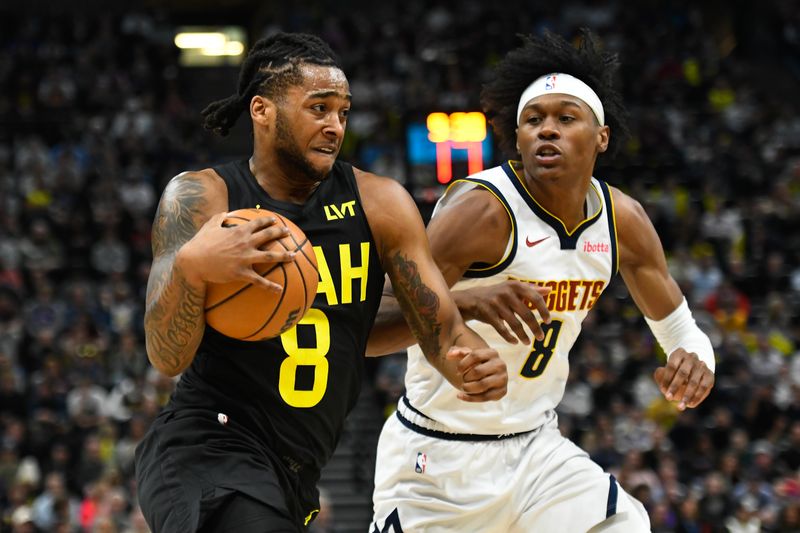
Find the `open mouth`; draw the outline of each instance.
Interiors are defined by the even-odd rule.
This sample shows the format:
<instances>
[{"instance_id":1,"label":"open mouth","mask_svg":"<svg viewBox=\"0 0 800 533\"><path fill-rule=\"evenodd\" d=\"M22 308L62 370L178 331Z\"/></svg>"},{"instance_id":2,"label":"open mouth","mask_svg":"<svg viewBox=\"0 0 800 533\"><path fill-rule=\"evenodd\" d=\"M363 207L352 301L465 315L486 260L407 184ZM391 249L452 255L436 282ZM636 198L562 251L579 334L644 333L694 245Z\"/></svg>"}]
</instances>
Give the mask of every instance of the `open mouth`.
<instances>
[{"instance_id":1,"label":"open mouth","mask_svg":"<svg viewBox=\"0 0 800 533\"><path fill-rule=\"evenodd\" d=\"M538 148L535 153L536 158L539 162L544 164L551 163L555 161L561 157L561 153L559 149L552 145L545 145Z\"/></svg>"},{"instance_id":2,"label":"open mouth","mask_svg":"<svg viewBox=\"0 0 800 533\"><path fill-rule=\"evenodd\" d=\"M560 151L555 145L551 144L546 144L538 147L535 153L539 156L549 157L548 156L560 155Z\"/></svg>"},{"instance_id":3,"label":"open mouth","mask_svg":"<svg viewBox=\"0 0 800 533\"><path fill-rule=\"evenodd\" d=\"M314 148L314 151L327 155L334 155L338 152L336 147L316 147L318 148Z\"/></svg>"}]
</instances>

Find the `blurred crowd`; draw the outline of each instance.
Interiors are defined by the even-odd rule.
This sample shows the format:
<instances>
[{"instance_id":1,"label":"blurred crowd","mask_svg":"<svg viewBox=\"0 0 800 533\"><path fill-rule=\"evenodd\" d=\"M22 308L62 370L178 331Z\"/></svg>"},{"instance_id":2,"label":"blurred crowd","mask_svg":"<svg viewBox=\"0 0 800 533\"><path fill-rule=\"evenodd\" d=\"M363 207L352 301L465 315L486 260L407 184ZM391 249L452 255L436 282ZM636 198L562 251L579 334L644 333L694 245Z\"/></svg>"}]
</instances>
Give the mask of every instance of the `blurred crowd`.
<instances>
[{"instance_id":1,"label":"blurred crowd","mask_svg":"<svg viewBox=\"0 0 800 533\"><path fill-rule=\"evenodd\" d=\"M303 2L301 7L272 7L245 21L253 39L277 30L316 32L341 55L355 101L341 158L414 186L413 169L405 163L403 123L410 115L435 109L478 110L480 86L493 62L520 42L515 34L551 30L570 36L580 27L591 27L622 60L621 86L630 112L631 134L618 157L601 163L597 176L629 192L643 204L660 234L672 272L716 347L718 382L701 408L680 413L657 392L651 373L664 357L621 283L612 284L589 317L571 356L571 375L560 413L561 429L647 506L655 532L800 532L800 231L800 13L790 0L766 0L757 6L689 2L573 0L532 8L524 3L394 1L337 13L330 2ZM215 144L199 127L198 111L206 102L192 102L171 36L178 15L160 10L62 16L10 16L0 26L0 532L141 533L148 531L136 504L132 470L134 448L175 384L150 368L144 349L142 315L150 258L150 225L160 193L170 176L216 162ZM379 360L369 374L387 413L402 390L403 356Z\"/></svg>"}]
</instances>

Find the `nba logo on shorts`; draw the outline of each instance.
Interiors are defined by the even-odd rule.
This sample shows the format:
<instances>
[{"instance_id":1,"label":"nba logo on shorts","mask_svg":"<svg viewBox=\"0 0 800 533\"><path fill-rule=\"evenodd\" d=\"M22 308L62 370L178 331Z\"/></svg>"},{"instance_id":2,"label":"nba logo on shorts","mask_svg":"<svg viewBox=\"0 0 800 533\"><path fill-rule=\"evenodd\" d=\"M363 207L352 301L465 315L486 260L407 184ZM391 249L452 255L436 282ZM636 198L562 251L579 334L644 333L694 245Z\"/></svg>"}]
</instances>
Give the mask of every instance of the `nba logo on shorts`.
<instances>
[{"instance_id":1,"label":"nba logo on shorts","mask_svg":"<svg viewBox=\"0 0 800 533\"><path fill-rule=\"evenodd\" d=\"M554 75L548 75L545 79L545 90L551 90L555 89L556 76Z\"/></svg>"},{"instance_id":2,"label":"nba logo on shorts","mask_svg":"<svg viewBox=\"0 0 800 533\"><path fill-rule=\"evenodd\" d=\"M418 452L416 460L415 471L420 474L424 474L426 469L427 462L427 458L426 453Z\"/></svg>"}]
</instances>

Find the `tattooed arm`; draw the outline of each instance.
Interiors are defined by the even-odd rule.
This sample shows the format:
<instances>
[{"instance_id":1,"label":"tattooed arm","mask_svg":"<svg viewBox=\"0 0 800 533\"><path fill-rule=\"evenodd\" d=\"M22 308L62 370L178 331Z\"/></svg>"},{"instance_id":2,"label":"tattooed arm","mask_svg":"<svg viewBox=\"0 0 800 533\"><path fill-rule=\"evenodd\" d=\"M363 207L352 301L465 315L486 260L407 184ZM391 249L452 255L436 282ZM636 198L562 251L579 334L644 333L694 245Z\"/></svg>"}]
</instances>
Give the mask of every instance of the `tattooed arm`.
<instances>
[{"instance_id":1,"label":"tattooed arm","mask_svg":"<svg viewBox=\"0 0 800 533\"><path fill-rule=\"evenodd\" d=\"M512 230L511 219L504 206L491 192L479 186L464 192L456 190L451 198L439 207L427 230L432 255L449 288L459 281L470 266L476 263L495 265L503 261ZM543 334L538 318L531 310L536 310L543 321L549 322L549 311L544 298L550 290L513 279L490 286L450 292L464 320L480 320L493 326L508 343L530 345L530 334L541 341ZM398 351L416 342L405 322L391 284L387 281L369 347L369 355L381 355Z\"/></svg>"},{"instance_id":2,"label":"tattooed arm","mask_svg":"<svg viewBox=\"0 0 800 533\"><path fill-rule=\"evenodd\" d=\"M507 377L505 364L494 351L473 331L466 326L452 298L447 284L432 257L421 218L414 202L402 186L394 180L356 171L362 201L376 243L383 267L391 282L398 306L407 324L401 328L410 329L429 361L459 392L459 398L468 401L482 401L499 399L506 393ZM379 350L381 339L391 335L386 329L370 336L368 351L372 353Z\"/></svg>"},{"instance_id":3,"label":"tattooed arm","mask_svg":"<svg viewBox=\"0 0 800 533\"><path fill-rule=\"evenodd\" d=\"M174 376L182 372L191 361L202 336L204 328L203 309L205 286L188 273L182 260L177 260L178 253L182 246L193 237L201 225L207 221L212 210L208 200L210 177L199 174L185 173L172 178L164 191L155 216L152 231L153 260L148 281L144 322L148 358L155 368L166 375Z\"/></svg>"},{"instance_id":4,"label":"tattooed arm","mask_svg":"<svg viewBox=\"0 0 800 533\"><path fill-rule=\"evenodd\" d=\"M164 191L156 213L152 231L153 261L148 281L144 322L148 358L155 368L166 375L174 376L180 373L191 363L203 335L205 325L203 308L207 282L225 282L237 279L253 282L274 290L277 286L255 273L252 268L253 263L285 261L291 257L288 253L264 252L258 249L262 245L286 234L286 228L273 227L274 220L270 218L257 219L233 228L223 228L221 224L227 209L227 190L221 178L212 170L180 174L171 180Z\"/></svg>"}]
</instances>

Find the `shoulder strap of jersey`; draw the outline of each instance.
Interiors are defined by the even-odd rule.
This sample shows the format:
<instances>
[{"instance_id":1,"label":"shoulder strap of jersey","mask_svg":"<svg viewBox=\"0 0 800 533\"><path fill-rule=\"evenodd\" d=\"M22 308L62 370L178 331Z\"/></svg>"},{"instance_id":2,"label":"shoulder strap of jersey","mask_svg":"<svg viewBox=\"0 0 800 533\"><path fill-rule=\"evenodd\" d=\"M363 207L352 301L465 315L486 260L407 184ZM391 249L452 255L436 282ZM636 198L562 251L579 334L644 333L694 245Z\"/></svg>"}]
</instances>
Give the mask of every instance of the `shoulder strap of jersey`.
<instances>
[{"instance_id":1,"label":"shoulder strap of jersey","mask_svg":"<svg viewBox=\"0 0 800 533\"><path fill-rule=\"evenodd\" d=\"M612 276L618 273L619 267L619 261L618 240L616 224L616 217L612 194L609 186L603 181L595 178L600 187L606 207L607 213L606 217L609 228L609 236L611 245L612 263Z\"/></svg>"},{"instance_id":2,"label":"shoulder strap of jersey","mask_svg":"<svg viewBox=\"0 0 800 533\"><path fill-rule=\"evenodd\" d=\"M329 179L333 178L339 186L343 186L349 190L353 191L360 202L360 196L358 193L358 188L357 183L352 165L344 161L336 160L328 178Z\"/></svg>"},{"instance_id":3,"label":"shoulder strap of jersey","mask_svg":"<svg viewBox=\"0 0 800 533\"><path fill-rule=\"evenodd\" d=\"M453 181L437 205L436 210L450 201L475 188L480 187L488 191L501 203L509 217L511 224L511 233L502 259L495 264L479 263L472 263L463 276L467 278L484 278L492 276L502 271L512 262L516 254L517 228L517 221L513 210L504 195L494 184L489 181L475 177L469 177Z\"/></svg>"},{"instance_id":4,"label":"shoulder strap of jersey","mask_svg":"<svg viewBox=\"0 0 800 533\"><path fill-rule=\"evenodd\" d=\"M247 182L243 169L243 165L248 165L247 160L236 160L213 167L213 170L222 178L226 185L228 191L229 207L233 206L235 202L231 202L232 199L244 198L248 196L247 191Z\"/></svg>"}]
</instances>

